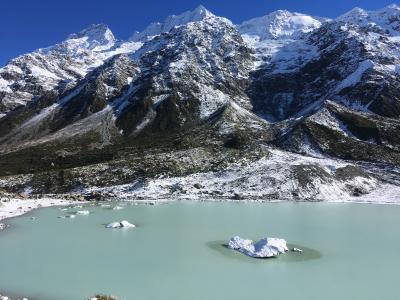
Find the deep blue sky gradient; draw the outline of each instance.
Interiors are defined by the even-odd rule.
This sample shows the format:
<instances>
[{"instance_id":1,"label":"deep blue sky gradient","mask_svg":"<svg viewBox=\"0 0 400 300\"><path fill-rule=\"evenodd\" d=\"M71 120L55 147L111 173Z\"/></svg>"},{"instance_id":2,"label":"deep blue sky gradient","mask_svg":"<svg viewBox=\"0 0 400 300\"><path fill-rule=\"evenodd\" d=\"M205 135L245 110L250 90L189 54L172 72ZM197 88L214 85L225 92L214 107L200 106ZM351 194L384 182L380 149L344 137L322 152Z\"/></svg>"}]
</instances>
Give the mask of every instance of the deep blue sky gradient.
<instances>
[{"instance_id":1,"label":"deep blue sky gradient","mask_svg":"<svg viewBox=\"0 0 400 300\"><path fill-rule=\"evenodd\" d=\"M217 15L226 17L236 23L255 17L264 15L278 9L285 9L313 15L333 18L347 11L356 6L370 10L379 9L396 1L390 0L288 0L162 0L144 0L138 1L118 0L0 0L0 66L4 65L8 60L21 54L29 52L41 47L49 46L63 40L67 35L81 30L94 23L103 23L109 26L117 38L126 39L136 30L141 31L151 22L160 21L170 14L178 14L184 11L193 9L201 4Z\"/></svg>"}]
</instances>

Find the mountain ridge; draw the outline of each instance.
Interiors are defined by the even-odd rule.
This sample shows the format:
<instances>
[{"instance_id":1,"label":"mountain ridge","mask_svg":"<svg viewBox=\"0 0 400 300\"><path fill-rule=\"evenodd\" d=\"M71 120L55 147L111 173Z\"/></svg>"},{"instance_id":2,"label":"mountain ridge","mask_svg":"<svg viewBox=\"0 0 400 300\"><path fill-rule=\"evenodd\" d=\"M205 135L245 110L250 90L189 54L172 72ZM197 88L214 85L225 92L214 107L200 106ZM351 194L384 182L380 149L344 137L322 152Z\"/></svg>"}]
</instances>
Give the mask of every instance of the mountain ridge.
<instances>
[{"instance_id":1,"label":"mountain ridge","mask_svg":"<svg viewBox=\"0 0 400 300\"><path fill-rule=\"evenodd\" d=\"M118 191L132 197L145 197L157 191L179 197L187 197L188 192L196 196L231 197L241 193L244 197L301 200L324 200L332 194L342 199L363 197L382 189L395 190L398 181L383 174L396 174L400 159L400 141L397 137L400 130L400 83L397 75L400 59L396 27L400 19L398 6L390 6L376 12L365 12L357 10L333 20L280 11L236 25L200 6L194 10L168 17L164 23L154 23L127 41L117 40L106 25L92 25L58 44L18 58L0 70L0 166L0 187L16 192L29 186L33 193L99 191ZM359 20L359 15L377 22Z\"/></svg>"}]
</instances>

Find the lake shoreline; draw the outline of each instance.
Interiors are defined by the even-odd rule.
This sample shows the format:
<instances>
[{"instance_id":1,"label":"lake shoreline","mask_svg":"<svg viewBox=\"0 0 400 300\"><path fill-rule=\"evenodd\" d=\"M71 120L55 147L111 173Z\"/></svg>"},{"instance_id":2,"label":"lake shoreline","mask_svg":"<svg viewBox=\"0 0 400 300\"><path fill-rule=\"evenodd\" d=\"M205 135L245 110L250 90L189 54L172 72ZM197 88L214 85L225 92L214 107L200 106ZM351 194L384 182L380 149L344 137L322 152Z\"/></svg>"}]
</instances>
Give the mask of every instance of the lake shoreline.
<instances>
[{"instance_id":1,"label":"lake shoreline","mask_svg":"<svg viewBox=\"0 0 400 300\"><path fill-rule=\"evenodd\" d=\"M60 199L47 198L37 199L19 199L16 198L12 199L6 199L6 203L1 198L0 207L0 221L26 214L36 209L41 208L55 206L64 206L72 204L76 202L70 200Z\"/></svg>"},{"instance_id":2,"label":"lake shoreline","mask_svg":"<svg viewBox=\"0 0 400 300\"><path fill-rule=\"evenodd\" d=\"M360 197L360 199L342 199L329 201L317 200L312 201L308 200L294 200L276 199L233 199L222 197L197 197L197 199L189 197L188 198L176 197L173 200L171 196L170 198L150 199L139 199L113 198L101 200L101 202L120 202L135 203L147 205L152 205L169 203L182 201L195 202L216 202L239 203L276 203L280 202L297 203L330 203L334 204L339 203L369 204L390 205L400 205L400 199L396 200L378 200L372 197ZM97 201L81 201L58 198L45 197L43 198L29 198L25 199L17 198L0 198L0 224L4 224L1 221L23 215L36 209L55 206L64 206L81 203L99 202ZM0 226L0 230L5 229Z\"/></svg>"}]
</instances>

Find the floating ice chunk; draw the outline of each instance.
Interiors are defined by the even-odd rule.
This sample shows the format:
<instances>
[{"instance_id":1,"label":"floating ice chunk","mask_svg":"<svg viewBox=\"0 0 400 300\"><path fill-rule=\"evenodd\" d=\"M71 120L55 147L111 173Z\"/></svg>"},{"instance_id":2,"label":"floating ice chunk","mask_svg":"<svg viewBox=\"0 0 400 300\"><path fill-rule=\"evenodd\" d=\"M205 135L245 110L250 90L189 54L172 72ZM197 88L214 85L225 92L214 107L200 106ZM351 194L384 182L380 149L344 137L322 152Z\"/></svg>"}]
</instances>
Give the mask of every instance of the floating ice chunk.
<instances>
[{"instance_id":1,"label":"floating ice chunk","mask_svg":"<svg viewBox=\"0 0 400 300\"><path fill-rule=\"evenodd\" d=\"M121 226L121 227L132 228L137 227L133 224L132 224L125 220L124 220L120 222Z\"/></svg>"},{"instance_id":2,"label":"floating ice chunk","mask_svg":"<svg viewBox=\"0 0 400 300\"><path fill-rule=\"evenodd\" d=\"M120 210L124 209L124 208L120 206L116 206L112 208L114 209L112 210Z\"/></svg>"},{"instance_id":3,"label":"floating ice chunk","mask_svg":"<svg viewBox=\"0 0 400 300\"><path fill-rule=\"evenodd\" d=\"M132 224L129 222L125 220L124 220L120 222L113 222L106 225L106 228L132 228L137 227L133 224Z\"/></svg>"},{"instance_id":4,"label":"floating ice chunk","mask_svg":"<svg viewBox=\"0 0 400 300\"><path fill-rule=\"evenodd\" d=\"M91 213L87 210L83 210L81 211L77 211L77 214L82 215L88 215Z\"/></svg>"},{"instance_id":5,"label":"floating ice chunk","mask_svg":"<svg viewBox=\"0 0 400 300\"><path fill-rule=\"evenodd\" d=\"M70 218L68 219L73 219L77 216L75 215L65 215L57 217L63 219Z\"/></svg>"},{"instance_id":6,"label":"floating ice chunk","mask_svg":"<svg viewBox=\"0 0 400 300\"><path fill-rule=\"evenodd\" d=\"M119 222L113 222L108 224L107 223L106 228L119 228L121 227L121 223Z\"/></svg>"},{"instance_id":7,"label":"floating ice chunk","mask_svg":"<svg viewBox=\"0 0 400 300\"><path fill-rule=\"evenodd\" d=\"M303 251L303 250L298 248L294 248L293 247L292 252L297 252L302 253Z\"/></svg>"},{"instance_id":8,"label":"floating ice chunk","mask_svg":"<svg viewBox=\"0 0 400 300\"><path fill-rule=\"evenodd\" d=\"M249 256L258 258L273 257L285 252L288 251L286 240L277 238L266 238L262 239L255 243L251 240L245 239L240 238L239 236L235 236L229 241L228 246L231 249L236 250L244 254Z\"/></svg>"}]
</instances>

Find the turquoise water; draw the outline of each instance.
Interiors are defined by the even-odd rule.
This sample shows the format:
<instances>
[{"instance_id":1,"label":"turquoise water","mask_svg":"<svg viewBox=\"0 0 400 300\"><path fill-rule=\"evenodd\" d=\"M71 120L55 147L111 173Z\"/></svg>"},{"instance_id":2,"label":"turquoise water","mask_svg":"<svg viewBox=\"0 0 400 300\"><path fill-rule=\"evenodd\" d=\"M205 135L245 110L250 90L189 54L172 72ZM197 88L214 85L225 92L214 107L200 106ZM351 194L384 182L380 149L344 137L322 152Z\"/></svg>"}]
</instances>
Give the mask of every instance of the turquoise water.
<instances>
[{"instance_id":1,"label":"turquoise water","mask_svg":"<svg viewBox=\"0 0 400 300\"><path fill-rule=\"evenodd\" d=\"M117 211L95 206L84 208L91 211L90 216L78 216L74 219L58 219L59 215L66 214L58 208L48 208L8 221L11 228L0 233L0 290L9 294L27 296L31 299L50 300L63 300L84 299L96 293L115 294L119 299L156 300L269 299L398 299L398 282L400 266L400 239L398 231L400 227L400 206L315 203L274 203L266 204L204 203L189 202L154 206L133 205ZM304 253L287 253L275 259L252 259L225 248L222 244L235 234L255 239L269 235L284 238L290 243L304 249ZM138 228L125 230L105 229L103 224L124 219L136 224Z\"/></svg>"}]
</instances>

